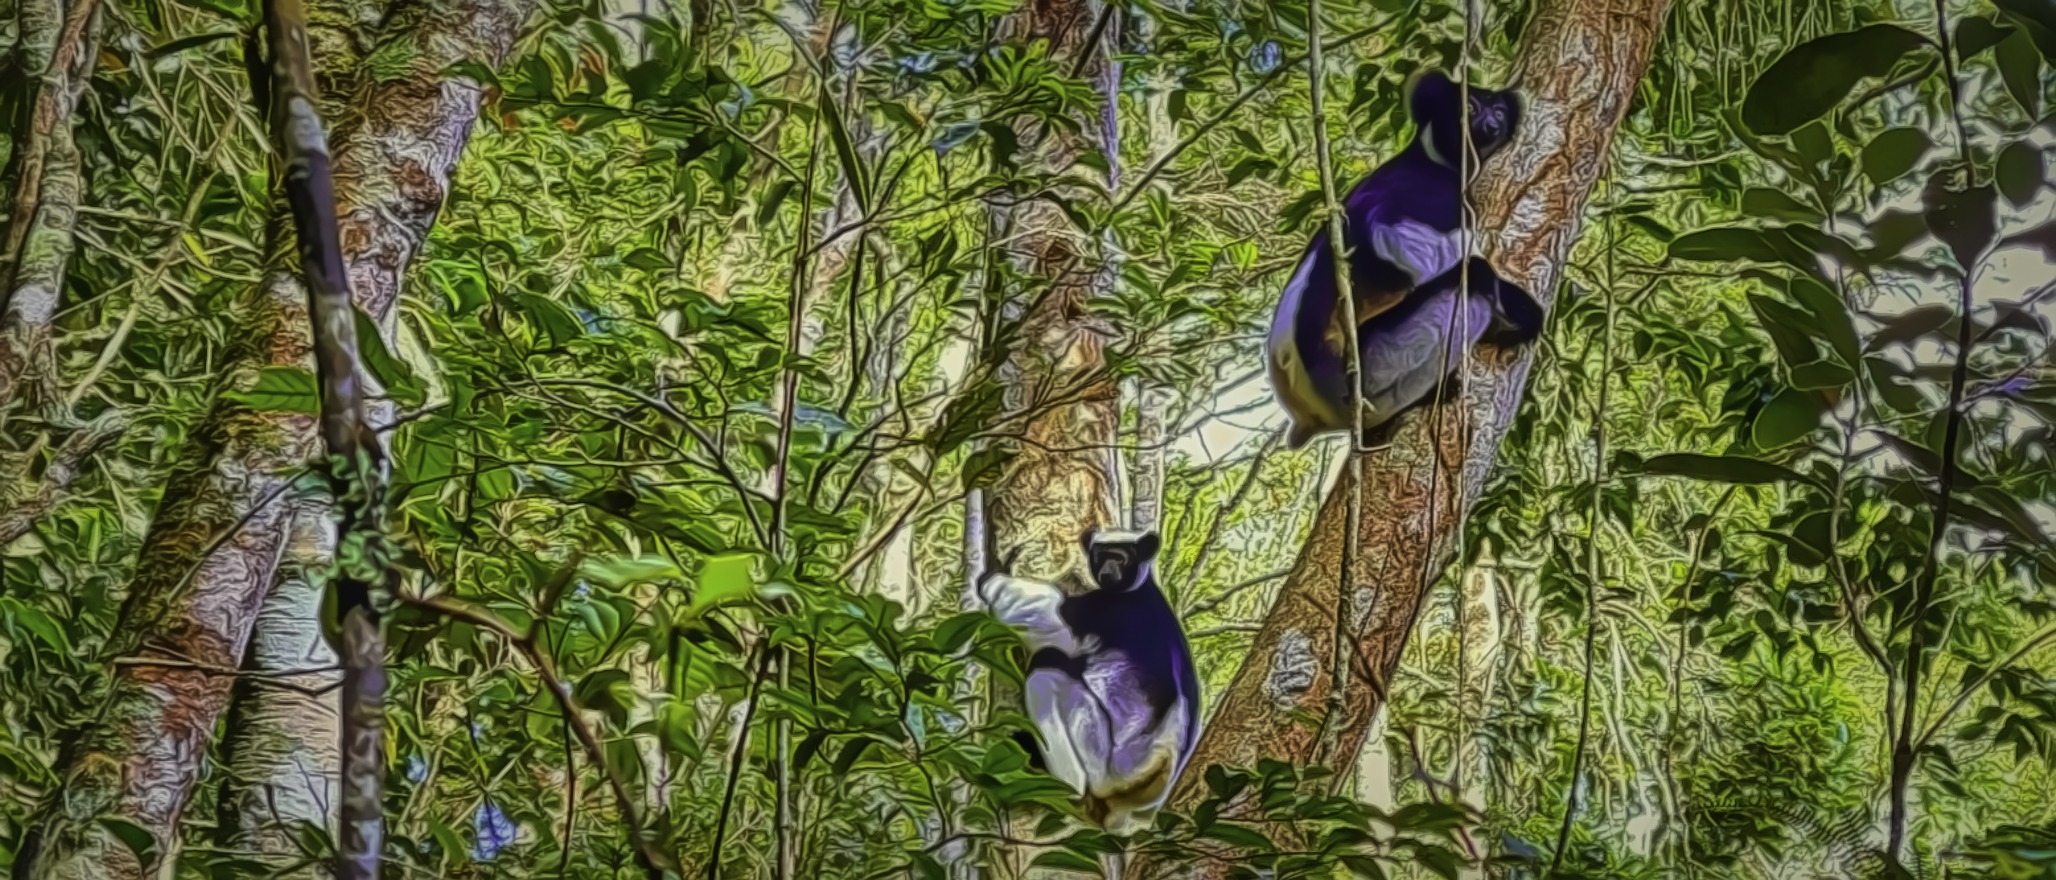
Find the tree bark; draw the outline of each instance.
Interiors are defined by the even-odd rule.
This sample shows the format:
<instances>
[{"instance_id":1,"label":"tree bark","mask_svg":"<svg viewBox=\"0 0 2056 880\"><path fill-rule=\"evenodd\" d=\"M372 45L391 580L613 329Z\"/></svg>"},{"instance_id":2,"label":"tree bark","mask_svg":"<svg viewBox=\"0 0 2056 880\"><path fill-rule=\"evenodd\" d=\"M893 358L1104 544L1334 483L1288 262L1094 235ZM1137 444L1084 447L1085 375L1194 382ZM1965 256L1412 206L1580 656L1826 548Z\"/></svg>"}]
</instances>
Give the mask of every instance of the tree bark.
<instances>
[{"instance_id":1,"label":"tree bark","mask_svg":"<svg viewBox=\"0 0 2056 880\"><path fill-rule=\"evenodd\" d=\"M1484 168L1473 192L1480 241L1500 273L1549 304L1562 265L1578 232L1584 200L1606 161L1610 142L1650 56L1668 0L1552 0L1541 5L1528 29L1515 77L1526 103L1523 125L1512 143ZM1456 547L1463 512L1480 489L1519 404L1532 352L1481 349L1463 371L1463 396L1439 412L1423 410L1403 418L1389 449L1364 454L1363 509L1374 513L1363 521L1352 618L1342 636L1356 641L1335 755L1356 755L1384 697L1424 594ZM1348 483L1340 481L1321 507L1311 535L1242 667L1206 728L1190 766L1249 765L1266 756L1302 765L1312 759L1327 701L1339 589ZM1187 772L1173 797L1188 807L1204 793L1203 773Z\"/></svg>"},{"instance_id":2,"label":"tree bark","mask_svg":"<svg viewBox=\"0 0 2056 880\"><path fill-rule=\"evenodd\" d=\"M106 815L137 825L155 837L157 862L172 853L177 828L265 595L271 588L294 516L303 515L287 490L318 454L311 415L256 411L220 395L166 489L109 651L117 659L98 716L69 743L60 762L62 785L36 822L39 837L18 874L34 878L145 878L158 867L144 864L98 820ZM357 304L387 327L405 267L445 199L451 172L476 115L480 91L473 85L442 80L441 64L469 55L504 56L530 8L530 0L420 0L389 11L382 33L418 42L409 74L359 86L352 82L355 66L322 81L322 92L350 102L337 133L334 170L343 250ZM290 273L275 268L244 305L243 346L225 380L228 388L248 388L264 366L309 368L311 352L305 290ZM365 28L383 13L366 0L345 0L314 9L310 35L317 59L361 42ZM272 266L287 266L291 253L273 248ZM297 608L307 597L286 596L281 601ZM272 778L276 767L251 778Z\"/></svg>"}]
</instances>

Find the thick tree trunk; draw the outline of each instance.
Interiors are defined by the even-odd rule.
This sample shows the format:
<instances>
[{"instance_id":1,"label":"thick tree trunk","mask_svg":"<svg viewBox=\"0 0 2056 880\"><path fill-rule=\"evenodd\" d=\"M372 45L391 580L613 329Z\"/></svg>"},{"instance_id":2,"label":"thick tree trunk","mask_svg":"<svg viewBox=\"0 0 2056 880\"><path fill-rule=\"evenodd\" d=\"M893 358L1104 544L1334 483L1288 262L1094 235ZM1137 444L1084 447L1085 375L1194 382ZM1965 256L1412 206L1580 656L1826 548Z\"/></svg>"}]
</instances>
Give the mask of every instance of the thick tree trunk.
<instances>
[{"instance_id":1,"label":"thick tree trunk","mask_svg":"<svg viewBox=\"0 0 2056 880\"><path fill-rule=\"evenodd\" d=\"M71 742L61 763L62 787L41 816L39 844L21 874L36 878L143 878L153 873L97 820L104 815L126 820L154 835L160 857L172 853L176 831L262 602L271 588L295 515L309 515L290 497L288 484L315 460L314 419L305 415L255 411L219 396L198 430L186 461L173 476L145 547L111 649L117 661L98 719ZM478 88L439 77L444 65L460 57L504 55L530 7L527 0L425 0L405 3L386 14L383 34L416 43L410 75L384 77L359 93L347 72L322 81L323 93L350 102L335 137L335 172L342 243L358 306L387 322L406 266L446 197L451 172L477 114ZM226 381L231 388L248 387L263 366L309 368L309 329L305 291L289 272L275 269L247 305L239 338L247 341ZM360 44L361 28L381 15L372 4L360 0L316 7L310 32L317 60ZM334 752L335 740L321 741L318 723L296 743L238 752L274 762L315 751ZM246 766L253 780L274 779L282 767ZM284 613L309 606L288 584ZM274 248L273 266L289 265L290 247ZM287 718L309 710L305 702L276 710ZM257 698L278 698L278 689L265 689Z\"/></svg>"},{"instance_id":2,"label":"thick tree trunk","mask_svg":"<svg viewBox=\"0 0 2056 880\"><path fill-rule=\"evenodd\" d=\"M1547 304L1579 227L1585 197L1607 160L1609 146L1658 35L1668 0L1548 0L1529 26L1515 78L1527 101L1524 122L1514 141L1485 169L1473 193L1481 240L1499 271ZM1466 503L1479 492L1518 405L1532 354L1481 350L1463 375L1464 397L1439 414L1419 413L1404 419L1390 449L1365 455L1361 571L1355 579L1354 615L1342 635L1358 643L1338 724L1337 755L1356 755L1395 669L1424 594L1454 550ZM1343 546L1347 483L1343 481L1327 497L1305 546L1248 656L1203 734L1191 766L1248 765L1265 756L1301 765L1313 759L1330 686ZM1204 792L1203 773L1183 775L1175 798L1189 806Z\"/></svg>"}]
</instances>

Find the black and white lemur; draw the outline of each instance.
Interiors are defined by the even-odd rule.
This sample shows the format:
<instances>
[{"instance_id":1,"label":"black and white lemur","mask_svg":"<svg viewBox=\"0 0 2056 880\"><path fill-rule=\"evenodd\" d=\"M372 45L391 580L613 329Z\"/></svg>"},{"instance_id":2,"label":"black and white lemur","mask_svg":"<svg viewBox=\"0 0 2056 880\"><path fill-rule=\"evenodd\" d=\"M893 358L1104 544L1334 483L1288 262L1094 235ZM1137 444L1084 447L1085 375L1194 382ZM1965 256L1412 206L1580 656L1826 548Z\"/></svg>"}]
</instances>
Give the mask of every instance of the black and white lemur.
<instances>
[{"instance_id":1,"label":"black and white lemur","mask_svg":"<svg viewBox=\"0 0 2056 880\"><path fill-rule=\"evenodd\" d=\"M1082 539L1095 590L1069 597L1055 584L1014 577L1009 573L1018 548L981 580L977 591L995 617L1019 630L1030 652L1025 703L1039 734L1041 755L1048 771L1082 794L1085 815L1105 827L1118 831L1150 816L1163 804L1192 752L1199 730L1199 684L1181 622L1157 584L1152 566L1160 541L1157 534L1092 530Z\"/></svg>"},{"instance_id":2,"label":"black and white lemur","mask_svg":"<svg viewBox=\"0 0 2056 880\"><path fill-rule=\"evenodd\" d=\"M1542 330L1544 311L1529 293L1495 275L1483 259L1463 252L1463 166L1474 171L1511 139L1521 114L1515 92L1461 87L1440 72L1427 72L1410 85L1407 98L1416 133L1406 148L1354 187L1343 200L1343 221L1356 319L1366 432L1431 395L1465 351L1480 341L1510 346L1533 340ZM1277 398L1291 419L1286 444L1295 449L1320 433L1348 430L1344 318L1336 285L1333 248L1325 225L1312 239L1281 297L1267 340L1269 378ZM1472 160L1461 161L1466 103Z\"/></svg>"}]
</instances>

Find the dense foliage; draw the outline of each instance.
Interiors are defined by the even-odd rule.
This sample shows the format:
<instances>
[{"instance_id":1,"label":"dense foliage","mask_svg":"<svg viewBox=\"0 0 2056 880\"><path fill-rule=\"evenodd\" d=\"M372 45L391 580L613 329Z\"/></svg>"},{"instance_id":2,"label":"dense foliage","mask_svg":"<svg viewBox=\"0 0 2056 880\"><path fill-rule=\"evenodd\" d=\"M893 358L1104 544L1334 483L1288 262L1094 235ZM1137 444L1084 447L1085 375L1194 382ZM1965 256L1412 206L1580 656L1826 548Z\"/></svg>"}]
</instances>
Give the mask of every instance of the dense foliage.
<instances>
[{"instance_id":1,"label":"dense foliage","mask_svg":"<svg viewBox=\"0 0 2056 880\"><path fill-rule=\"evenodd\" d=\"M1591 207L1500 468L1470 514L1465 549L1418 623L1378 737L1355 767L1204 767L1209 796L1128 840L1082 826L1067 788L1027 764L1010 690L1022 660L998 624L964 605L966 496L1003 470L1034 412L1007 386L1026 311L1052 281L1020 264L1008 207L1053 203L1103 279L1085 324L1122 390L1124 467L1139 473L1164 450L1162 577L1186 620L1210 695L1233 675L1344 449L1277 452L1259 357L1276 292L1324 213L1309 126L1305 4L1214 1L1113 7L1111 75L1001 28L1006 0L848 0L831 4L549 5L505 64L451 68L485 87L484 111L403 295L396 333L365 332L366 365L384 391L407 579L387 618L393 676L387 804L394 875L632 876L635 824L691 875L766 876L783 839L806 877L942 877L971 864L1097 872L1110 851L1267 877L1448 876L1473 859L1509 876L1785 878L1882 870L1897 793L1910 805L1908 869L1919 876L2056 877L2056 465L2048 314L2056 247L2046 155L2056 15L2032 3L1677 2ZM216 393L265 409L313 410L313 376L283 367L231 391L220 375L266 263L267 162L236 39L255 13L238 0L108 3L98 63L75 125L88 185L56 337L70 424L15 410L0 429L0 508L30 493L69 430L109 411L128 423L50 514L0 552L0 853L12 857L57 777L66 733L94 723L123 592L171 468ZM1532 11L1522 4L1327 4L1329 117L1339 178L1356 180L1407 136L1401 89L1418 68L1462 64L1496 85ZM240 876L282 864L218 842L229 757L215 756L188 812L179 876ZM326 830L293 828L299 870L332 851ZM795 815L778 828L775 777L793 784ZM1053 168L1050 143L1087 143L1079 161Z\"/></svg>"}]
</instances>

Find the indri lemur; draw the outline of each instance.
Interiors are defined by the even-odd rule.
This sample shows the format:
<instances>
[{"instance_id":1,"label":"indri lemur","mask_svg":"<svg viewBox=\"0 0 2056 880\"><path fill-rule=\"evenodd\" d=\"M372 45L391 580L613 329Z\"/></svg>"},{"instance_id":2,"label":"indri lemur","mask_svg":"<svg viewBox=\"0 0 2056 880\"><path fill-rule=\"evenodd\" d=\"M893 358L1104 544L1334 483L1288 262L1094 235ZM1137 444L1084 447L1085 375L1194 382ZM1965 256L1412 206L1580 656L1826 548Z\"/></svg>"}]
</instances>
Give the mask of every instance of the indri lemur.
<instances>
[{"instance_id":1,"label":"indri lemur","mask_svg":"<svg viewBox=\"0 0 2056 880\"><path fill-rule=\"evenodd\" d=\"M1382 424L1431 393L1465 351L1481 340L1502 346L1523 343L1538 336L1545 315L1529 293L1495 275L1484 260L1462 252L1464 113L1467 102L1472 172L1510 140L1521 113L1514 92L1461 87L1439 72L1429 72L1413 82L1407 98L1416 133L1406 148L1349 191L1341 208L1356 313L1365 431ZM1333 250L1326 227L1316 233L1285 287L1267 341L1269 377L1278 400L1290 415L1287 446L1297 448L1319 433L1348 430L1344 318L1336 286ZM1464 264L1469 263L1468 290L1461 289Z\"/></svg>"},{"instance_id":2,"label":"indri lemur","mask_svg":"<svg viewBox=\"0 0 2056 880\"><path fill-rule=\"evenodd\" d=\"M1155 581L1152 562L1160 546L1157 534L1093 530L1082 538L1095 590L1071 597L1052 584L1010 576L1010 567L1018 548L980 581L978 593L998 619L1020 630L1030 652L1026 689L1026 707L1040 734L1042 756L1048 771L1082 794L1086 816L1115 830L1160 808L1192 752L1199 729L1198 682L1181 623Z\"/></svg>"}]
</instances>

